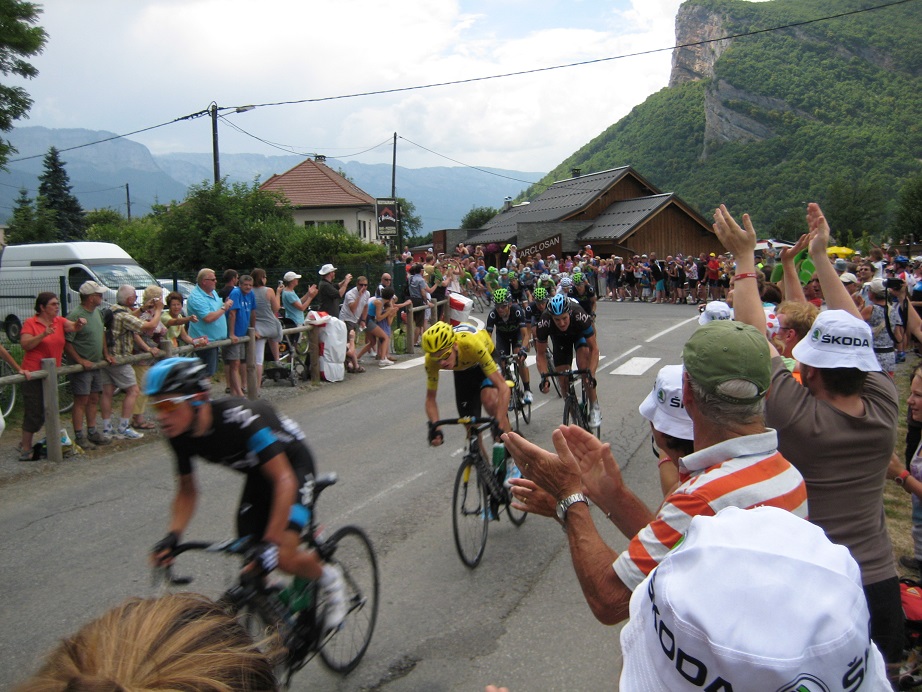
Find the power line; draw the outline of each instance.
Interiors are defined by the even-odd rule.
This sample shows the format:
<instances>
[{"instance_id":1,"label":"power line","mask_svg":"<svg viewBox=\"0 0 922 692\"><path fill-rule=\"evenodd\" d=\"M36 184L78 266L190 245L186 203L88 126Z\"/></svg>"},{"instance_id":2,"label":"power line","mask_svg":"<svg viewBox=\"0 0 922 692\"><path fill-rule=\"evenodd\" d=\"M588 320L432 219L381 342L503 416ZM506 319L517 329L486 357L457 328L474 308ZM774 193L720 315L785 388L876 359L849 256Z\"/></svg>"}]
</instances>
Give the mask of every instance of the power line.
<instances>
[{"instance_id":1,"label":"power line","mask_svg":"<svg viewBox=\"0 0 922 692\"><path fill-rule=\"evenodd\" d=\"M440 157L458 164L461 166L473 169L487 174L506 179L531 185L538 184L538 181L531 181L523 180L508 176L462 162L430 149L424 146L410 140L405 137L398 135L398 138L405 141L414 146Z\"/></svg>"},{"instance_id":2,"label":"power line","mask_svg":"<svg viewBox=\"0 0 922 692\"><path fill-rule=\"evenodd\" d=\"M798 27L906 4L917 0L896 0L892 2L777 26L676 45L559 65L463 79L432 83L428 84L331 96L265 103L234 107L217 107L218 111L249 109L253 108L303 104L398 93L459 85L553 71L643 56L683 48L688 48L723 41L768 33ZM95 141L58 150L61 153L127 137L160 128L181 121L194 119L210 114L209 108L156 125ZM44 154L30 156L7 160L7 164L43 157ZM268 146L275 146L267 142Z\"/></svg>"},{"instance_id":3,"label":"power line","mask_svg":"<svg viewBox=\"0 0 922 692\"><path fill-rule=\"evenodd\" d=\"M232 122L228 120L226 124L241 133L269 146L289 153L307 157L316 156L316 152L308 153L297 151L294 145L286 145L269 141L249 132ZM361 155L385 145L390 144L391 138L389 137L382 142L358 152L351 154L335 155L334 158L349 158Z\"/></svg>"}]
</instances>

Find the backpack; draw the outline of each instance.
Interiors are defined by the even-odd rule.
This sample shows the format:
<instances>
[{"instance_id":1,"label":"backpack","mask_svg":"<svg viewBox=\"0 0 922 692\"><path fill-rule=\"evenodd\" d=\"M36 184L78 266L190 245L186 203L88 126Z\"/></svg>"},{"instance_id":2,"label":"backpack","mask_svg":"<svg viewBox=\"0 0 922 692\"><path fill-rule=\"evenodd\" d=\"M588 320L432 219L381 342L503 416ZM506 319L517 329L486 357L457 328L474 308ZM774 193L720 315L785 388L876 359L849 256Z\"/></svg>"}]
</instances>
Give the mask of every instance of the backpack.
<instances>
[{"instance_id":1,"label":"backpack","mask_svg":"<svg viewBox=\"0 0 922 692\"><path fill-rule=\"evenodd\" d=\"M114 314L111 307L104 307L101 312L101 316L104 324L106 344L107 348L110 352L114 349L115 344L113 332L112 330L114 325Z\"/></svg>"}]
</instances>

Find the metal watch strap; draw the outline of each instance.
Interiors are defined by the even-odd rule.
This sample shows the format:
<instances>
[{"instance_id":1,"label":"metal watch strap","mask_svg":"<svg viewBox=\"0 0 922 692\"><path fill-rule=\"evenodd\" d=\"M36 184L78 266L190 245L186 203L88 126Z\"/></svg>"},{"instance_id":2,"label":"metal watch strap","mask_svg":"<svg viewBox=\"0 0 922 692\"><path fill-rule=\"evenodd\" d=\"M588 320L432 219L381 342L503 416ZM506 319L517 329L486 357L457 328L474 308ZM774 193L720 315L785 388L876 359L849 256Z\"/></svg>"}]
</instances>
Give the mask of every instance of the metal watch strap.
<instances>
[{"instance_id":1,"label":"metal watch strap","mask_svg":"<svg viewBox=\"0 0 922 692\"><path fill-rule=\"evenodd\" d=\"M585 502L588 507L589 503L588 498L582 493L575 493L567 497L557 503L557 510L558 518L560 519L565 531L566 531L565 524L567 512L572 505L578 502Z\"/></svg>"}]
</instances>

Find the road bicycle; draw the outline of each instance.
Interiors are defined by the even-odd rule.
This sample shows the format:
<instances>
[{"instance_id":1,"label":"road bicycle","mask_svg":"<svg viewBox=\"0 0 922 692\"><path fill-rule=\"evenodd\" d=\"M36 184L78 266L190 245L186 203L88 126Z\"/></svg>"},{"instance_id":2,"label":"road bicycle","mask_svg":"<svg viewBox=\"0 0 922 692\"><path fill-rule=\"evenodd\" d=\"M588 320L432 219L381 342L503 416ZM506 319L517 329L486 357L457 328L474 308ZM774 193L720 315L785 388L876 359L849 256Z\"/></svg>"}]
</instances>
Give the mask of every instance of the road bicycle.
<instances>
[{"instance_id":1,"label":"road bicycle","mask_svg":"<svg viewBox=\"0 0 922 692\"><path fill-rule=\"evenodd\" d=\"M502 376L510 387L510 393L509 412L514 413L514 429L519 432L519 417L526 423L530 425L532 404L525 402L525 392L519 362L517 357L504 354L499 357Z\"/></svg>"},{"instance_id":2,"label":"road bicycle","mask_svg":"<svg viewBox=\"0 0 922 692\"><path fill-rule=\"evenodd\" d=\"M346 589L347 614L339 629L324 630L325 605L317 582L295 578L286 586L254 572L238 573L238 582L220 597L219 601L233 612L273 660L278 683L287 688L293 675L319 654L321 661L332 671L346 675L357 666L367 651L376 623L379 598L379 577L376 557L371 542L361 528L351 525L340 527L327 538L316 527L314 507L321 492L338 481L335 472L316 477L310 521L302 536L302 542L308 547L316 550L325 562L341 568ZM217 542L188 542L177 545L172 552L173 557L192 550L244 558L256 540L253 536ZM174 575L171 566L154 569L155 582L181 586L191 583L192 577Z\"/></svg>"},{"instance_id":3,"label":"road bicycle","mask_svg":"<svg viewBox=\"0 0 922 692\"><path fill-rule=\"evenodd\" d=\"M567 380L567 390L564 400L563 425L576 424L600 439L600 426L594 427L589 426L590 404L588 396L587 381L590 387L596 388L597 383L589 369L577 369L542 373L541 378L550 378L552 382L561 377ZM575 382L581 380L580 394L577 395Z\"/></svg>"},{"instance_id":4,"label":"road bicycle","mask_svg":"<svg viewBox=\"0 0 922 692\"><path fill-rule=\"evenodd\" d=\"M0 386L0 411L4 418L8 417L14 408L18 394L18 386L12 382ZM73 408L73 397L67 375L59 375L58 381L59 414L65 414ZM4 361L0 361L0 378L16 374L10 365Z\"/></svg>"},{"instance_id":5,"label":"road bicycle","mask_svg":"<svg viewBox=\"0 0 922 692\"><path fill-rule=\"evenodd\" d=\"M469 568L476 568L482 559L486 545L490 520L498 520L503 510L514 526L519 527L524 523L527 514L512 508L513 495L503 485L506 473L506 461L494 467L492 460L484 455L490 453L489 448L485 453L480 436L495 425L497 419L490 417L462 417L451 419L445 419L430 423L431 428L447 425L466 425L466 435L463 458L455 478L452 502L452 520L455 545L461 561Z\"/></svg>"}]
</instances>

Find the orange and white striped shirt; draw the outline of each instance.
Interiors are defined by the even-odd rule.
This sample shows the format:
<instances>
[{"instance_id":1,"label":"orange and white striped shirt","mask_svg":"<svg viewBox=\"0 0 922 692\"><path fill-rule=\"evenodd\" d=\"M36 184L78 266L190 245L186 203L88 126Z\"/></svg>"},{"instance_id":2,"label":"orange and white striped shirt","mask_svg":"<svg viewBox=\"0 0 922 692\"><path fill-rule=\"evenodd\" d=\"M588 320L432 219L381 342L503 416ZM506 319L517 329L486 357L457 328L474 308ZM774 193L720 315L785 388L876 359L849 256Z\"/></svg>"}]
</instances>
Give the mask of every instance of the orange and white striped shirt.
<instances>
[{"instance_id":1,"label":"orange and white striped shirt","mask_svg":"<svg viewBox=\"0 0 922 692\"><path fill-rule=\"evenodd\" d=\"M763 433L731 439L684 457L680 461L680 473L689 473L691 477L666 498L655 519L633 537L627 550L619 555L613 566L621 581L633 591L685 534L693 516L702 515L712 516L725 507L751 508L761 506L772 506L787 510L802 518L807 519L807 494L803 477L777 450L777 433L772 428ZM759 540L753 535L753 543Z\"/></svg>"}]
</instances>

